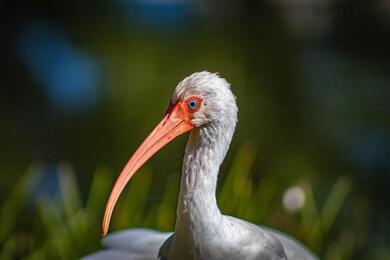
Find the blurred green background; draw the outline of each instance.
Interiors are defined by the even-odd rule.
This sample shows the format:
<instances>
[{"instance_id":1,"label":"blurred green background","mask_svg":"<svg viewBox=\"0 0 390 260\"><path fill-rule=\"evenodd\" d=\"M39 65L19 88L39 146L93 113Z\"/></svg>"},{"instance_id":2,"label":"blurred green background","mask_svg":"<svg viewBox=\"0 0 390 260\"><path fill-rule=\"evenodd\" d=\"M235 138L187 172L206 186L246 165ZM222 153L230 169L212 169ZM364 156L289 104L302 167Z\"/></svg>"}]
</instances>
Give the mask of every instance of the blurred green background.
<instances>
[{"instance_id":1,"label":"blurred green background","mask_svg":"<svg viewBox=\"0 0 390 260\"><path fill-rule=\"evenodd\" d=\"M221 171L218 195L219 205L224 213L280 229L300 239L323 259L390 259L390 210L388 200L390 192L390 6L387 1L276 0L250 1L164 0L148 1L144 0L54 1L40 1L0 2L0 65L1 71L0 120L0 259L73 259L100 249L99 225L103 208L114 180L131 154L164 113L172 91L179 81L193 72L205 70L218 73L230 82L239 105L239 122L233 142ZM173 229L178 188L185 137L181 137L155 156L135 177L121 198L113 217L112 231L141 226L167 231Z\"/></svg>"}]
</instances>

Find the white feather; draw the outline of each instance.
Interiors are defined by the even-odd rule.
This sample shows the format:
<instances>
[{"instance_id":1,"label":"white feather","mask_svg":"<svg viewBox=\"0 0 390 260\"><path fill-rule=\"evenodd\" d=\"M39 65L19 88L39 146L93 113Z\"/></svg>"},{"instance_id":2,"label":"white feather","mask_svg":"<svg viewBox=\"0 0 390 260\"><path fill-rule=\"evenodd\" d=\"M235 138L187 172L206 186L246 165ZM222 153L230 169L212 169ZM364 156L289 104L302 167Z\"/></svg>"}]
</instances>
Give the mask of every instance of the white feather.
<instances>
[{"instance_id":1,"label":"white feather","mask_svg":"<svg viewBox=\"0 0 390 260\"><path fill-rule=\"evenodd\" d=\"M184 100L192 96L196 96L202 99L202 107L193 115L192 122L196 127L191 133L186 146L182 169L182 175L175 230L174 235L143 229L137 229L123 232L112 235L103 241L103 245L112 248L128 253L128 259L156 259L157 253L164 259L175 260L206 259L210 260L243 259L254 259L279 260L286 259L295 260L316 259L313 254L298 242L279 232L257 226L245 221L221 214L216 201L216 192L218 173L231 141L237 121L237 108L235 98L227 81L214 73L200 72L191 75L179 83L172 96L171 103ZM109 251L117 256L122 256L116 251ZM102 252L97 255L106 253Z\"/></svg>"}]
</instances>

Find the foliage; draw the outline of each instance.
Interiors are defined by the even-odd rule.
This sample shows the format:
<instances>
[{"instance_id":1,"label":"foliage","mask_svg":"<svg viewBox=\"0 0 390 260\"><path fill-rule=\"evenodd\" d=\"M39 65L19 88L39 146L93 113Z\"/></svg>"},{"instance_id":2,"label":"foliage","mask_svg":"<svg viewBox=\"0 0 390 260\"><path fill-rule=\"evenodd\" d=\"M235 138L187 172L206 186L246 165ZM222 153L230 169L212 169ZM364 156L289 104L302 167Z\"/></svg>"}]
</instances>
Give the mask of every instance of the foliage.
<instances>
[{"instance_id":1,"label":"foliage","mask_svg":"<svg viewBox=\"0 0 390 260\"><path fill-rule=\"evenodd\" d=\"M99 227L102 209L115 175L102 166L96 170L90 186L89 193L84 200L75 176L67 163L60 163L57 169L59 189L55 196L39 196L32 207L27 206L40 176L41 165L34 165L22 176L8 197L1 209L0 218L0 240L2 247L0 258L5 259L23 258L28 259L74 259L99 249ZM321 203L316 200L310 180L303 180L297 185L303 189L306 198L304 206L296 213L287 213L280 203L283 191L275 177L266 176L257 181L252 178L252 167L256 157L256 150L251 145L243 145L238 151L227 175L222 182L218 195L219 205L224 213L243 218L256 223L266 224L283 230L300 239L325 259L347 259L353 255L357 247L354 230L339 217L348 200L348 195L352 187L350 179L342 176L330 187L325 200ZM152 201L153 171L145 166L131 183L121 199L113 217L112 230L116 230L139 226L156 228L160 230L173 230L179 178L175 176L168 177L164 191L159 196L161 201ZM19 219L24 217L31 218L32 225L28 227L18 227ZM379 251L384 255L389 255L387 251ZM333 240L329 239L331 232Z\"/></svg>"}]
</instances>

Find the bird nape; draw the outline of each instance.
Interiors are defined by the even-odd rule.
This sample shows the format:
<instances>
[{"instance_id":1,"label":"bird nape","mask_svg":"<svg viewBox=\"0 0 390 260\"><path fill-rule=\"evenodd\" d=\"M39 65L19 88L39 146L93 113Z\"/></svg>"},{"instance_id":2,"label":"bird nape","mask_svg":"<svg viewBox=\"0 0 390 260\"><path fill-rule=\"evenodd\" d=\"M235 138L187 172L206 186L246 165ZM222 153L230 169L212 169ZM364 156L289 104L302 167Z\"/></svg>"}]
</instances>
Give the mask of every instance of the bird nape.
<instances>
[{"instance_id":1,"label":"bird nape","mask_svg":"<svg viewBox=\"0 0 390 260\"><path fill-rule=\"evenodd\" d=\"M188 76L178 84L171 98L169 106L164 118L154 129L132 156L124 168L116 181L109 197L103 217L102 230L103 235L107 234L113 209L124 187L139 168L153 155L176 137L186 132L190 132L189 138L186 145L182 169L182 173L175 229L173 233L163 233L148 229L132 229L112 234L103 239L103 245L105 249L85 257L87 259L162 259L175 260L206 259L210 260L225 259L317 259L315 255L298 241L281 232L247 222L221 213L216 203L216 188L219 169L229 147L235 128L237 120L237 109L235 97L231 91L229 83L215 73L199 72Z\"/></svg>"}]
</instances>

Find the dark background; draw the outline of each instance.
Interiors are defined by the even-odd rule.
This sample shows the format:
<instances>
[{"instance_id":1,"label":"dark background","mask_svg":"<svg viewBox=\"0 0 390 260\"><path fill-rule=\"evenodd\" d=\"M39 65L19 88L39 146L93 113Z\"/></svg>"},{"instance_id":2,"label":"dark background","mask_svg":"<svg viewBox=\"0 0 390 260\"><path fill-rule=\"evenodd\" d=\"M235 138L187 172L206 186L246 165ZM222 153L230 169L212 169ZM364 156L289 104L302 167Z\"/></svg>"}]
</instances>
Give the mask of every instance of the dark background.
<instances>
[{"instance_id":1,"label":"dark background","mask_svg":"<svg viewBox=\"0 0 390 260\"><path fill-rule=\"evenodd\" d=\"M387 0L364 1L300 0L237 1L177 0L147 1L143 0L83 1L0 1L0 87L0 202L2 206L0 242L3 258L78 257L98 248L98 224L94 222L89 235L92 242L70 254L66 253L69 248L59 250L67 240L56 242L54 248L46 247L48 237L57 236L44 225L48 220L39 208L61 191L61 172L64 167L69 170L80 194L80 204L85 204L97 169L106 169L111 179L116 176L127 159L164 113L171 93L178 82L191 73L204 70L218 72L231 83L239 108L239 121L236 134L222 171L221 182L225 180L236 154L243 149L253 155L250 182L261 183L265 179L277 184L270 212L276 212L283 217L256 218L256 209L251 221L275 226L298 237L326 259L385 259L390 257L389 239L390 153L390 4ZM316 219L315 214L291 212L283 208L282 198L289 187L299 187L309 199L308 190L312 190L314 204L321 208L328 199L338 201L338 197L327 196L338 187L346 194L326 234L322 232L321 241L317 242L308 234L299 233L308 216ZM177 184L185 137L181 137L152 159L148 167L152 174L147 208L160 204L164 185L173 178ZM163 225L142 223L143 226L171 229L174 221ZM96 205L100 213L108 194L106 190ZM98 222L101 215L97 214L92 219ZM125 221L121 228L133 226ZM177 194L177 186L173 186L172 194ZM69 218L60 218L66 226ZM231 210L232 215L240 215L239 211ZM114 180L107 179L108 188ZM349 245L338 244L340 239Z\"/></svg>"}]
</instances>

